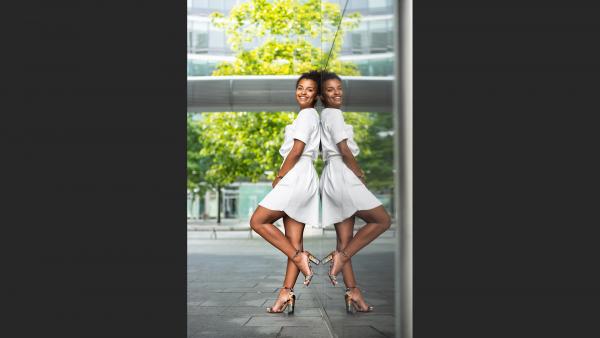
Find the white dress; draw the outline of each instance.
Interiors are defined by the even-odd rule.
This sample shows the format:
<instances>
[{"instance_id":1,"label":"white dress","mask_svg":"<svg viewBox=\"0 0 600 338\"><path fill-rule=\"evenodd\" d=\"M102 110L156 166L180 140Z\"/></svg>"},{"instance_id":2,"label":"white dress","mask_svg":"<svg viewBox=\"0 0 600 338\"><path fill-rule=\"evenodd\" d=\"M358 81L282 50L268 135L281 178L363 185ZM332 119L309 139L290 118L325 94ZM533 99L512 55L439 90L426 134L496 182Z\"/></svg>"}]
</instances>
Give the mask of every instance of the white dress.
<instances>
[{"instance_id":1,"label":"white dress","mask_svg":"<svg viewBox=\"0 0 600 338\"><path fill-rule=\"evenodd\" d=\"M367 188L362 182L346 165L343 161L337 144L345 139L352 154L356 157L360 151L353 138L353 127L345 123L341 110L332 108L325 108L321 113L321 141L323 158L326 162L320 180L320 188L322 204L322 226L338 223L352 216L356 211L372 209L382 204Z\"/></svg>"},{"instance_id":2,"label":"white dress","mask_svg":"<svg viewBox=\"0 0 600 338\"><path fill-rule=\"evenodd\" d=\"M267 209L283 211L294 220L308 225L319 226L319 178L312 162L318 157L320 139L319 116L315 108L307 108L300 111L297 117L292 124L285 127L284 142L279 151L284 160L291 150L295 139L302 141L305 145L302 156L294 166L263 199L259 204Z\"/></svg>"}]
</instances>

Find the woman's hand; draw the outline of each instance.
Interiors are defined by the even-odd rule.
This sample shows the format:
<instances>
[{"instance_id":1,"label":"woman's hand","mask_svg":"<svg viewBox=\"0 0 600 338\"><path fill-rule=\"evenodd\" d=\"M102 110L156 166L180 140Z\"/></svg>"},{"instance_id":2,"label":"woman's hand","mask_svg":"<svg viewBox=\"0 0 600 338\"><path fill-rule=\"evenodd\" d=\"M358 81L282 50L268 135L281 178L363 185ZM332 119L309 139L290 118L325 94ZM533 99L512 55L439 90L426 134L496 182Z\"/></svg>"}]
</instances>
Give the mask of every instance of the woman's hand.
<instances>
[{"instance_id":1,"label":"woman's hand","mask_svg":"<svg viewBox=\"0 0 600 338\"><path fill-rule=\"evenodd\" d=\"M273 189L279 182L282 179L278 177L277 177L273 180L272 185Z\"/></svg>"}]
</instances>

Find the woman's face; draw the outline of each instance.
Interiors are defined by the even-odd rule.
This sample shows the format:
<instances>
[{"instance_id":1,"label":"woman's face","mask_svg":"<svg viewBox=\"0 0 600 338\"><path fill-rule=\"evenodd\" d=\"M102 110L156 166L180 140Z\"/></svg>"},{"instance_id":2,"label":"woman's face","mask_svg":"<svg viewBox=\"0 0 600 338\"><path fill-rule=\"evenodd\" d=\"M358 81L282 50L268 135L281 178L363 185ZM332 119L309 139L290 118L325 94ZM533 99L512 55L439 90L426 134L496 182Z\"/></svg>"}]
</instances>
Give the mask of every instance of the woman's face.
<instances>
[{"instance_id":1,"label":"woman's face","mask_svg":"<svg viewBox=\"0 0 600 338\"><path fill-rule=\"evenodd\" d=\"M341 80L334 79L330 79L324 82L322 90L323 90L322 96L323 102L326 107L340 108L342 104L342 97L343 93Z\"/></svg>"},{"instance_id":2,"label":"woman's face","mask_svg":"<svg viewBox=\"0 0 600 338\"><path fill-rule=\"evenodd\" d=\"M305 79L300 80L296 89L296 99L298 103L302 109L312 107L314 107L316 101L317 91L317 83L313 80Z\"/></svg>"}]
</instances>

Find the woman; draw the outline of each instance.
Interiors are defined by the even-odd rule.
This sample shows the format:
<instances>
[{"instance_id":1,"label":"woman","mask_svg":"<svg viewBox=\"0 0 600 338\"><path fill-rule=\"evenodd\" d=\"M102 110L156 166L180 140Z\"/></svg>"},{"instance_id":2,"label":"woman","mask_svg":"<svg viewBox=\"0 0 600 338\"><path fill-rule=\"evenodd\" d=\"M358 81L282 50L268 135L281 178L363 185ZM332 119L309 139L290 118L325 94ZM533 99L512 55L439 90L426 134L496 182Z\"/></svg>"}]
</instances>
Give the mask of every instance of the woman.
<instances>
[{"instance_id":1,"label":"woman","mask_svg":"<svg viewBox=\"0 0 600 338\"><path fill-rule=\"evenodd\" d=\"M318 260L308 252L303 250L303 232L305 224L318 224L319 220L318 213L318 176L312 162L317 159L320 139L319 116L314 107L317 100L317 89L319 78L319 73L315 71L301 75L296 84L296 99L300 107L300 111L297 117L291 125L286 126L284 142L279 153L285 158L276 177L272 183L273 189L259 204L250 220L250 227L288 257L287 268L282 289L274 305L266 310L270 313L281 313L289 306L288 313L293 313L295 302L293 289L300 270L305 276L304 285L309 286L313 275L310 263L320 264ZM285 236L273 223L282 217L285 230Z\"/></svg>"},{"instance_id":2,"label":"woman","mask_svg":"<svg viewBox=\"0 0 600 338\"><path fill-rule=\"evenodd\" d=\"M346 288L345 299L347 312L357 311L368 312L374 308L366 303L361 292L357 287L351 261L351 257L390 227L391 223L390 218L381 203L365 186L365 176L355 158L359 153L359 149L353 139L353 131L352 126L345 124L341 109L343 92L341 79L334 73L323 72L321 79L321 99L325 107L321 113L321 141L323 158L326 162L321 177L321 194L323 214L322 225L334 224L337 236L337 249L322 260L323 264L330 261L329 277L333 285L337 285L337 275L341 270ZM353 235L355 215L367 222L357 233Z\"/></svg>"}]
</instances>

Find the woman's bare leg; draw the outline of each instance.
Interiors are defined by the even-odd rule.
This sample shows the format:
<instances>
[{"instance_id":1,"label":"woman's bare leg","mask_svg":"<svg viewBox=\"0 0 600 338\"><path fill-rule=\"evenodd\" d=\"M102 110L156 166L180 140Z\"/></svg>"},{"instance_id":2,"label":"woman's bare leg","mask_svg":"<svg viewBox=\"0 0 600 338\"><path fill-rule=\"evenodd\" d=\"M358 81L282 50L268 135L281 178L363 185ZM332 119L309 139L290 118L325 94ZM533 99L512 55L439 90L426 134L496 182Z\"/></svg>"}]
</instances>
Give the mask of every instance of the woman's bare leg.
<instances>
[{"instance_id":1,"label":"woman's bare leg","mask_svg":"<svg viewBox=\"0 0 600 338\"><path fill-rule=\"evenodd\" d=\"M283 219L284 226L285 230L285 235L295 248L303 252L303 233L305 225L304 223L300 223L286 215ZM297 280L300 271L296 265L292 260L288 258L287 263L287 267L285 276L283 286L289 288L293 288Z\"/></svg>"},{"instance_id":2,"label":"woman's bare leg","mask_svg":"<svg viewBox=\"0 0 600 338\"><path fill-rule=\"evenodd\" d=\"M271 309L276 312L280 311L285 304L289 296L291 290L295 285L300 271L294 262L288 257L286 271L283 284L283 288L280 289L278 297L275 302L275 303ZM285 235L295 248L303 252L303 232L305 224L298 222L286 215L284 215L283 220L285 231Z\"/></svg>"},{"instance_id":3,"label":"woman's bare leg","mask_svg":"<svg viewBox=\"0 0 600 338\"><path fill-rule=\"evenodd\" d=\"M311 275L307 257L306 255L296 255L297 250L285 235L272 223L286 214L282 211L270 210L259 205L253 214L250 220L250 224L251 228L268 242L277 248L296 264L305 276Z\"/></svg>"},{"instance_id":4,"label":"woman's bare leg","mask_svg":"<svg viewBox=\"0 0 600 338\"><path fill-rule=\"evenodd\" d=\"M336 251L342 251L349 243L353 237L353 232L354 228L355 220L354 216L353 216L343 221L335 224L336 236L337 242ZM347 287L352 287L356 286L356 282L351 260L348 260L342 269L343 278L344 282Z\"/></svg>"},{"instance_id":5,"label":"woman's bare leg","mask_svg":"<svg viewBox=\"0 0 600 338\"><path fill-rule=\"evenodd\" d=\"M357 287L357 281L353 269L351 259L349 259L341 270L346 288L350 288L349 292L352 298L357 304L362 311L366 311L370 307L365 301L361 291ZM353 232L355 223L355 218L353 216L339 223L335 224L337 239L337 245L336 250L341 251L345 249L354 236Z\"/></svg>"},{"instance_id":6,"label":"woman's bare leg","mask_svg":"<svg viewBox=\"0 0 600 338\"><path fill-rule=\"evenodd\" d=\"M391 224L391 218L381 205L377 207L369 210L361 210L356 212L355 215L363 220L367 223L359 230L341 252L343 254L337 254L329 274L336 275L340 272L347 261L355 254L379 236L389 228Z\"/></svg>"}]
</instances>

